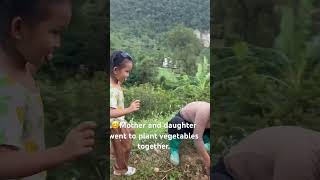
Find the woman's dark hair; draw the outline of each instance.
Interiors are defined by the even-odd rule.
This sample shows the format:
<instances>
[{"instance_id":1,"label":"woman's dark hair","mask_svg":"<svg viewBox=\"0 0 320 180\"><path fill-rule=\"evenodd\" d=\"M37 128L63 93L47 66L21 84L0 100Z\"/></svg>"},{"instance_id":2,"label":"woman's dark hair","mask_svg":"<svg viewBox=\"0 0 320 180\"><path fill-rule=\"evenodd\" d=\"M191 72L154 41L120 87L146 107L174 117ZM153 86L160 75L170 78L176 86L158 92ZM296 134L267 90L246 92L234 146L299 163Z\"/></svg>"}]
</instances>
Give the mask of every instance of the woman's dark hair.
<instances>
[{"instance_id":1,"label":"woman's dark hair","mask_svg":"<svg viewBox=\"0 0 320 180\"><path fill-rule=\"evenodd\" d=\"M116 67L120 67L120 68L125 64L125 60L129 60L129 61L133 62L133 58L126 52L124 51L114 51L111 56L110 61L110 72L112 72L113 68Z\"/></svg>"},{"instance_id":2,"label":"woman's dark hair","mask_svg":"<svg viewBox=\"0 0 320 180\"><path fill-rule=\"evenodd\" d=\"M0 0L0 41L2 41L6 39L9 35L10 28L10 24L13 18L18 16L24 19L24 20L32 25L46 19L48 16L48 10L51 4L53 3L68 2L67 0Z\"/></svg>"}]
</instances>

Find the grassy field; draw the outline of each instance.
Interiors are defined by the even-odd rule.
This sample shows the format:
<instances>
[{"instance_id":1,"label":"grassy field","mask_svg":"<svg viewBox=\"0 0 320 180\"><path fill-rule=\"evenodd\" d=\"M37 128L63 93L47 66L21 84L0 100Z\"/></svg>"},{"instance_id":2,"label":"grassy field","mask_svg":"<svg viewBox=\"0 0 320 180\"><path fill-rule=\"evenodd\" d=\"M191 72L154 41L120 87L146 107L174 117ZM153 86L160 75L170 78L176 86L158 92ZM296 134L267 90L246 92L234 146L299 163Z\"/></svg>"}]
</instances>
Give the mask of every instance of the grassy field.
<instances>
[{"instance_id":1,"label":"grassy field","mask_svg":"<svg viewBox=\"0 0 320 180\"><path fill-rule=\"evenodd\" d=\"M135 121L135 120L130 121L136 123L145 124L145 128L139 128L135 129L136 135L137 136L133 143L133 147L129 161L129 165L137 168L137 171L135 175L128 177L111 176L111 179L116 180L128 179L129 180L143 180L143 179L147 180L152 179L156 180L195 179L200 180L209 179L209 177L204 174L202 164L199 156L192 144L191 140L186 140L181 144L180 153L180 166L174 166L170 163L169 158L169 149L152 149L148 150L144 149L139 149L137 145L155 144L159 143L160 144L167 145L169 140L160 138L160 134L164 135L167 134L167 129L163 127L163 124L167 124L167 122L175 115L171 115L166 117L155 117L151 119ZM147 139L145 138L147 134L157 134L158 139ZM160 128L148 128L149 124L158 124L162 124ZM110 167L110 174L112 174L112 167ZM139 134L142 139L139 140ZM111 160L111 165L113 163Z\"/></svg>"}]
</instances>

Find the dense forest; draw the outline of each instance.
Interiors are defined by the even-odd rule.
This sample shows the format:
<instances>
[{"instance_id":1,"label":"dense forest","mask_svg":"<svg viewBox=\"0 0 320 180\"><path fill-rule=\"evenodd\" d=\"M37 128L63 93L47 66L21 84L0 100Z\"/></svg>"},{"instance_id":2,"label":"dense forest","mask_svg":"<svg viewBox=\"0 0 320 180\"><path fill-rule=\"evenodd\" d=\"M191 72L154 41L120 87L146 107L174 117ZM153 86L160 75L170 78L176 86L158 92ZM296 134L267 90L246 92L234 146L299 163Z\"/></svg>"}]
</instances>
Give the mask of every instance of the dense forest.
<instances>
[{"instance_id":1,"label":"dense forest","mask_svg":"<svg viewBox=\"0 0 320 180\"><path fill-rule=\"evenodd\" d=\"M127 51L132 54L135 60L135 67L126 84L129 87L136 85L138 88L147 84L172 92L178 88L183 89L181 86L191 85L190 89L198 84L204 83L203 88L209 88L208 84L209 62L210 55L209 48L205 47L199 38L195 35L194 30L198 29L203 32L209 32L209 1L192 0L187 2L183 1L154 1L110 0L110 29L111 47L110 51L118 49ZM190 99L185 97L175 97L182 100L178 101L174 104L182 104ZM192 97L198 92L194 89L193 95L186 91L185 95ZM209 100L209 89L206 91L204 99ZM155 98L163 99L163 97L152 97ZM167 65L164 64L167 58ZM173 103L170 107L175 107ZM180 86L177 82L181 82Z\"/></svg>"},{"instance_id":2,"label":"dense forest","mask_svg":"<svg viewBox=\"0 0 320 180\"><path fill-rule=\"evenodd\" d=\"M229 148L251 132L265 127L281 125L290 125L299 126L316 130L320 130L320 116L319 112L320 104L320 55L318 49L320 48L319 29L320 5L319 1L308 0L302 1L295 0L289 1L284 0L274 1L261 0L257 1L249 0L214 1L213 15L215 19L213 27L213 46L211 51L213 66L212 72L214 81L213 88L214 110L212 127L214 131L214 152L216 158L227 152Z\"/></svg>"},{"instance_id":3,"label":"dense forest","mask_svg":"<svg viewBox=\"0 0 320 180\"><path fill-rule=\"evenodd\" d=\"M210 18L210 1L204 0L191 0L187 1L179 0L143 0L139 1L131 0L110 0L110 16L111 20L110 23L111 31L127 30L138 37L142 35L150 35L153 37L157 36L157 34L167 31L174 27L176 23L180 23L187 27L194 29L198 29L202 31L209 31L210 26L209 22Z\"/></svg>"}]
</instances>

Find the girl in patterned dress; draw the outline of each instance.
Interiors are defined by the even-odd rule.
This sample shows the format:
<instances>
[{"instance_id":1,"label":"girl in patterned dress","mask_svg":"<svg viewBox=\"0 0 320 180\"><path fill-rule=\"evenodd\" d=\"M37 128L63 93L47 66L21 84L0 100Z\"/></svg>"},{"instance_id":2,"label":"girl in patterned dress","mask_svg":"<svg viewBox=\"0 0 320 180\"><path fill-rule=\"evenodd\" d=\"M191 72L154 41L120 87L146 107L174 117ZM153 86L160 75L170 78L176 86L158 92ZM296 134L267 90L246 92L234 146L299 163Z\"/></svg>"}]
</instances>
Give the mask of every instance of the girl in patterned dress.
<instances>
[{"instance_id":1,"label":"girl in patterned dress","mask_svg":"<svg viewBox=\"0 0 320 180\"><path fill-rule=\"evenodd\" d=\"M124 106L124 101L123 92L121 88L121 84L126 81L133 66L133 60L131 56L126 52L120 51L116 51L111 55L110 84L110 118L111 124L120 123L127 123L124 118L124 116L131 113L139 110L140 106L140 101L136 100L131 103L130 107L126 108ZM125 138L119 139L111 139L111 154L115 161L113 168L114 172L112 173L115 175L125 175L129 176L134 174L137 170L133 167L128 166L129 155L131 150L132 144L132 139L129 138L129 134L133 134L134 130L131 128L121 128L112 126L111 130L111 134L116 135L125 135Z\"/></svg>"},{"instance_id":2,"label":"girl in patterned dress","mask_svg":"<svg viewBox=\"0 0 320 180\"><path fill-rule=\"evenodd\" d=\"M94 143L94 133L95 123L91 122L85 122L71 130L61 145L49 149L45 149L44 131L44 120L42 103L40 95L40 91L33 78L31 72L50 60L55 49L60 46L60 35L64 28L66 28L71 18L71 0L0 0L0 179L5 179L42 180L46 179L46 170L92 151Z\"/></svg>"}]
</instances>

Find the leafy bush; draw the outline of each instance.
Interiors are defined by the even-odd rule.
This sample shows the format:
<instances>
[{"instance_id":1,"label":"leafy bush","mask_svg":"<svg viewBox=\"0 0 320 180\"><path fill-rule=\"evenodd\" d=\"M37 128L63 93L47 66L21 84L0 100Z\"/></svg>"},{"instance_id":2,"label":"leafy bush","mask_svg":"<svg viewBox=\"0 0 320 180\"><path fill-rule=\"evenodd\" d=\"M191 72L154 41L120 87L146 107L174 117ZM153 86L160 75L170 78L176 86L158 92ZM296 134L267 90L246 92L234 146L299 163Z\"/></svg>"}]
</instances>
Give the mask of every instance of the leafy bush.
<instances>
[{"instance_id":1,"label":"leafy bush","mask_svg":"<svg viewBox=\"0 0 320 180\"><path fill-rule=\"evenodd\" d=\"M141 119L149 117L156 115L164 115L178 110L179 108L183 103L182 101L178 99L172 91L167 91L163 89L160 87L155 87L150 84L147 83L139 86L133 86L127 89L124 89L124 94L126 102L126 107L128 107L133 100L138 99L141 101L141 110L131 115L129 115L127 119L133 118L137 119Z\"/></svg>"},{"instance_id":2,"label":"leafy bush","mask_svg":"<svg viewBox=\"0 0 320 180\"><path fill-rule=\"evenodd\" d=\"M168 80L164 80L165 85L161 85L155 86L149 83L144 84L137 86L133 86L129 87L124 90L124 94L126 102L126 107L128 107L133 100L138 99L141 101L141 107L140 111L128 116L127 118L135 118L142 119L156 115L166 115L166 114L178 111L180 107L181 107L188 103L195 101L205 101L209 102L210 98L210 83L209 78L210 74L209 71L209 65L205 57L203 63L198 64L197 72L195 77L191 77L183 74L183 76L162 70L161 69L162 74L172 78L173 81ZM175 85L168 86L167 81L172 84L175 80Z\"/></svg>"},{"instance_id":3,"label":"leafy bush","mask_svg":"<svg viewBox=\"0 0 320 180\"><path fill-rule=\"evenodd\" d=\"M234 141L237 141L247 134L260 129L271 126L286 125L293 125L318 130L320 129L319 120L320 114L318 110L320 108L319 63L319 58L313 53L317 43L310 43L311 36L310 31L310 22L305 20L311 18L304 18L310 16L311 1L300 2L296 12L295 7L287 6L283 7L282 14L283 13L279 36L276 41L276 48L263 48L249 45L244 42L236 43L233 47L229 47L213 49L215 57L214 69L215 81L214 85L215 99L214 104L215 110L213 115L214 119L211 125L215 130L216 153L221 154L227 150ZM242 129L244 133L240 136L230 129Z\"/></svg>"}]
</instances>

